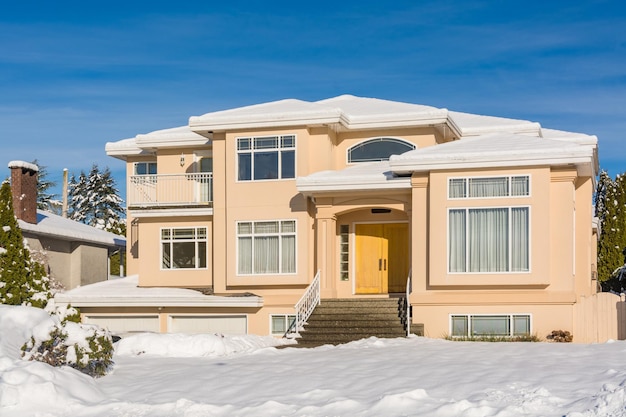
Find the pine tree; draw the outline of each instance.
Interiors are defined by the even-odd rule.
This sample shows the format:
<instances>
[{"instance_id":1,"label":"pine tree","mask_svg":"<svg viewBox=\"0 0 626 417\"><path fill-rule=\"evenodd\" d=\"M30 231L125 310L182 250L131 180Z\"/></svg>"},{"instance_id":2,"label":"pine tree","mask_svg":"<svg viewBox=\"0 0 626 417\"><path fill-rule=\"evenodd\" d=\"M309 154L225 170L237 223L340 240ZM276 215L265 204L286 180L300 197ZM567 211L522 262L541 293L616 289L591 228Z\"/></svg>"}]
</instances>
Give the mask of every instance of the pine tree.
<instances>
[{"instance_id":1,"label":"pine tree","mask_svg":"<svg viewBox=\"0 0 626 417\"><path fill-rule=\"evenodd\" d=\"M0 188L0 303L15 305L31 305L37 307L44 307L51 296L49 288L49 281L43 266L31 258L29 250L24 244L24 239L14 214L11 189L8 181L5 181Z\"/></svg>"},{"instance_id":2,"label":"pine tree","mask_svg":"<svg viewBox=\"0 0 626 417\"><path fill-rule=\"evenodd\" d=\"M116 187L114 179L108 167L102 173L95 163L87 176L82 170L78 179L72 174L69 183L69 218L87 224L100 229L118 233L122 231L121 226L124 210L122 206L123 202Z\"/></svg>"},{"instance_id":3,"label":"pine tree","mask_svg":"<svg viewBox=\"0 0 626 417\"><path fill-rule=\"evenodd\" d=\"M56 199L57 195L53 193L48 192L50 189L56 186L56 182L48 180L48 176L47 167L39 164L37 159L31 162L39 167L38 173L37 196L37 209L44 210L59 214L61 210L62 202Z\"/></svg>"},{"instance_id":4,"label":"pine tree","mask_svg":"<svg viewBox=\"0 0 626 417\"><path fill-rule=\"evenodd\" d=\"M596 207L596 215L599 219L601 232L598 244L598 278L604 289L611 289L615 286L610 281L615 279L617 269L624 264L624 250L626 250L626 177L618 174L613 182L607 175L601 175L597 188L595 201Z\"/></svg>"}]
</instances>

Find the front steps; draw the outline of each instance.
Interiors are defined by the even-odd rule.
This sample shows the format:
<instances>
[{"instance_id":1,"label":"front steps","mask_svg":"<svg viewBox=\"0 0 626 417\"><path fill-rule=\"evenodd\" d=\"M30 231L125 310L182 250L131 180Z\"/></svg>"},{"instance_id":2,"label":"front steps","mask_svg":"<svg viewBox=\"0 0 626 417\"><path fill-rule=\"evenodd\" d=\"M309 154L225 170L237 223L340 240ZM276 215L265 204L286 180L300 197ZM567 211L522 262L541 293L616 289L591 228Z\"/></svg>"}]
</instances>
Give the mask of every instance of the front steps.
<instances>
[{"instance_id":1,"label":"front steps","mask_svg":"<svg viewBox=\"0 0 626 417\"><path fill-rule=\"evenodd\" d=\"M300 333L301 337L297 339L299 347L313 347L328 344L336 345L374 336L380 338L406 337L406 331L402 320L403 298L356 298L354 299L324 299L315 309Z\"/></svg>"}]
</instances>

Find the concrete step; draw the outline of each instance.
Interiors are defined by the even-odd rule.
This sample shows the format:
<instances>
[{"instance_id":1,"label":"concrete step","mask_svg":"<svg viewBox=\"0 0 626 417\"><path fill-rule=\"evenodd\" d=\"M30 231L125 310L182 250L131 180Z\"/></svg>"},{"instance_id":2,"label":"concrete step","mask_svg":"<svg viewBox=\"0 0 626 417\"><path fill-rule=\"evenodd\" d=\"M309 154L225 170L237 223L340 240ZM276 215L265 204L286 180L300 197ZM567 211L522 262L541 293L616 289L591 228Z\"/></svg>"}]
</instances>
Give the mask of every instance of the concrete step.
<instances>
[{"instance_id":1,"label":"concrete step","mask_svg":"<svg viewBox=\"0 0 626 417\"><path fill-rule=\"evenodd\" d=\"M311 347L326 344L339 344L370 337L388 338L403 337L407 334L400 317L401 313L400 298L358 298L356 299L336 299L322 300L320 305L316 307L300 334L301 336L298 340L298 347Z\"/></svg>"}]
</instances>

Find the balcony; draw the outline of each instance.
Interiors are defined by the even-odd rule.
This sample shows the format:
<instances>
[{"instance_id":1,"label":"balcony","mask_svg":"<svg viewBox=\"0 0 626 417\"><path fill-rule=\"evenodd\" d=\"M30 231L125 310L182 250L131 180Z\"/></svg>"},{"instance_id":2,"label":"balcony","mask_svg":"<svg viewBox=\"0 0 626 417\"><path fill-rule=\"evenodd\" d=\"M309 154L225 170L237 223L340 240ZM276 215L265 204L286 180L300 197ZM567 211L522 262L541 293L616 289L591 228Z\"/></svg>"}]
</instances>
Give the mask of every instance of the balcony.
<instances>
[{"instance_id":1,"label":"balcony","mask_svg":"<svg viewBox=\"0 0 626 417\"><path fill-rule=\"evenodd\" d=\"M166 174L144 175L134 175L130 177L127 191L128 209L134 209L184 207L196 208L201 207L212 207L213 194L212 183L212 173L189 173L187 174Z\"/></svg>"}]
</instances>

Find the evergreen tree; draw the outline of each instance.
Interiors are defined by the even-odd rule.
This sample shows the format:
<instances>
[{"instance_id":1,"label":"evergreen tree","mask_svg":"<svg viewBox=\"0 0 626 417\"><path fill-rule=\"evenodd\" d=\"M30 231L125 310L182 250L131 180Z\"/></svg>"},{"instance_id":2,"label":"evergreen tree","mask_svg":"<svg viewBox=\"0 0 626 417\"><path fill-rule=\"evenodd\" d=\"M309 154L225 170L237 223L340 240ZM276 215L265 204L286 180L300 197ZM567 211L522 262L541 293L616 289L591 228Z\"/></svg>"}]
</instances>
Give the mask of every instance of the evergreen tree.
<instances>
[{"instance_id":1,"label":"evergreen tree","mask_svg":"<svg viewBox=\"0 0 626 417\"><path fill-rule=\"evenodd\" d=\"M39 164L37 159L31 162L39 168L38 174L37 197L37 208L43 210L50 211L59 215L62 207L62 202L56 199L57 195L53 193L49 193L50 189L56 186L56 182L48 180L48 176L47 167Z\"/></svg>"},{"instance_id":2,"label":"evergreen tree","mask_svg":"<svg viewBox=\"0 0 626 417\"><path fill-rule=\"evenodd\" d=\"M14 214L11 189L8 181L5 181L0 188L0 303L14 305L31 305L37 307L44 307L51 296L48 279L43 266L31 258L29 250L24 244L24 239Z\"/></svg>"},{"instance_id":3,"label":"evergreen tree","mask_svg":"<svg viewBox=\"0 0 626 417\"><path fill-rule=\"evenodd\" d=\"M102 172L95 163L87 176L82 170L78 179L72 176L69 182L69 218L87 224L100 229L118 233L122 232L121 226L124 213L123 202L115 185L115 181L108 167Z\"/></svg>"},{"instance_id":4,"label":"evergreen tree","mask_svg":"<svg viewBox=\"0 0 626 417\"><path fill-rule=\"evenodd\" d=\"M599 219L601 231L598 247L598 278L605 290L613 287L609 281L614 279L618 268L624 265L624 256L623 252L626 248L626 177L618 174L613 182L608 176L601 174L596 193L595 201L596 207L596 215Z\"/></svg>"}]
</instances>

